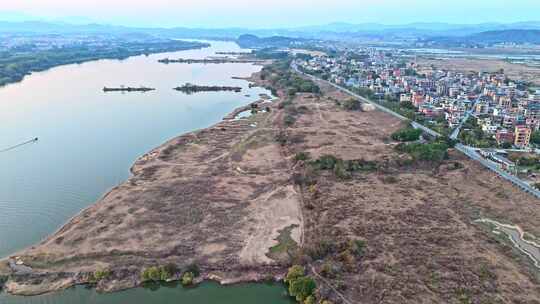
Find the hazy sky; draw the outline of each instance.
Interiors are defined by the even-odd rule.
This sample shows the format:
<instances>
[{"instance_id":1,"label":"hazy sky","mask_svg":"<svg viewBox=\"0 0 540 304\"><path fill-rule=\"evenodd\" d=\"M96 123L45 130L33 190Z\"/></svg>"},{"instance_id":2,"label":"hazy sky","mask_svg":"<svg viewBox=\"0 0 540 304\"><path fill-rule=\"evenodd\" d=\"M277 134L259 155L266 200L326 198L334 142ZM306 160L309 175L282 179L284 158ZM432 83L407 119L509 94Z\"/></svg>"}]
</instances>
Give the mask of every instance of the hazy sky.
<instances>
[{"instance_id":1,"label":"hazy sky","mask_svg":"<svg viewBox=\"0 0 540 304\"><path fill-rule=\"evenodd\" d=\"M141 26L197 26L210 27L245 26L261 28L268 27L287 27L322 24L333 22L347 22L356 23L373 22L389 24L398 24L414 22L440 22L461 23L508 22L539 20L540 0L0 0L0 19L8 19L17 20L31 17L65 21L94 22Z\"/></svg>"}]
</instances>

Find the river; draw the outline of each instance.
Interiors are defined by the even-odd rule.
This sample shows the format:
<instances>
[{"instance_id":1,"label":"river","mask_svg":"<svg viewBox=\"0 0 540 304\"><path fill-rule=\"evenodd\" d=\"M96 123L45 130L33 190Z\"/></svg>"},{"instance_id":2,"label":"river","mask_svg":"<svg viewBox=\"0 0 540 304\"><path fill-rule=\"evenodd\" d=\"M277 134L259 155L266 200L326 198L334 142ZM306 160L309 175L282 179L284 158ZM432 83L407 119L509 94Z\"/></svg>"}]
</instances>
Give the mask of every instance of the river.
<instances>
[{"instance_id":1,"label":"river","mask_svg":"<svg viewBox=\"0 0 540 304\"><path fill-rule=\"evenodd\" d=\"M161 64L156 61L163 58L203 58L215 55L215 51L232 52L246 51L229 42L212 42L212 48L132 57L125 60L99 60L76 65L66 65L30 75L21 82L0 88L0 151L38 137L39 141L0 153L0 257L7 256L39 241L57 229L71 217L94 202L109 189L125 180L129 175L129 169L136 158L167 140L180 134L212 125L234 109L257 99L259 94L269 92L261 88L249 88L247 81L232 79L232 76L249 76L262 67L244 63L210 65L196 64ZM206 283L197 289L161 288L156 293L144 288L108 295L97 295L94 291L79 287L62 293L30 298L14 298L0 293L0 303L170 303L174 298L174 303L255 303L249 298L261 294L259 303L289 303L289 299L282 296L283 286L252 284L223 288L211 283ZM242 93L226 92L212 92L187 95L171 89L187 82L196 84L238 86L243 88ZM141 93L102 92L103 86L152 86L156 91ZM224 297L232 298L230 302L223 301Z\"/></svg>"}]
</instances>

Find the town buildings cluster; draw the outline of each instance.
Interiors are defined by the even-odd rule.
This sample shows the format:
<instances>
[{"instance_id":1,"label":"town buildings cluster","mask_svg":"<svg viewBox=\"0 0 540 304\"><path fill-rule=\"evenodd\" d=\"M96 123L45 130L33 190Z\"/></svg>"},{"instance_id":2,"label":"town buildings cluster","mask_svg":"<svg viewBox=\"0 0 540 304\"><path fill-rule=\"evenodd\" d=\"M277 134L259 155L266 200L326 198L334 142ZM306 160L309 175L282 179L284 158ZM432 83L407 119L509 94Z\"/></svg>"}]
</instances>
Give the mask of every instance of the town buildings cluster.
<instances>
[{"instance_id":1,"label":"town buildings cluster","mask_svg":"<svg viewBox=\"0 0 540 304\"><path fill-rule=\"evenodd\" d=\"M433 66L421 66L416 64L415 56L398 50L357 49L344 52L337 56L314 56L297 60L297 66L309 73L316 74L337 84L360 90L368 89L374 99L396 102L416 111L419 116L428 121L443 121L448 129L453 129L462 122L464 115L470 115L476 118L476 127L500 146L523 148L529 146L532 133L540 128L540 92L532 92L526 83L509 80L502 70L492 73L463 73L438 69Z\"/></svg>"}]
</instances>

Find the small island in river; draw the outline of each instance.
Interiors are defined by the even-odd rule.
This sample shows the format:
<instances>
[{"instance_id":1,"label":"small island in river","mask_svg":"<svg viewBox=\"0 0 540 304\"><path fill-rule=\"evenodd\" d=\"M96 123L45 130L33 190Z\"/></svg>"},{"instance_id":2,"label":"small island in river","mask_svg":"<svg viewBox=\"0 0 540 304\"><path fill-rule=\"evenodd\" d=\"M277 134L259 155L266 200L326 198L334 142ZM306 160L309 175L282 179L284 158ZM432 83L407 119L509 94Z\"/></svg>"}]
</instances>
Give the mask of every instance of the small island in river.
<instances>
[{"instance_id":1,"label":"small island in river","mask_svg":"<svg viewBox=\"0 0 540 304\"><path fill-rule=\"evenodd\" d=\"M241 87L229 86L214 86L196 85L188 83L184 84L184 85L174 88L174 90L189 94L200 92L211 92L226 91L241 92L242 88Z\"/></svg>"}]
</instances>

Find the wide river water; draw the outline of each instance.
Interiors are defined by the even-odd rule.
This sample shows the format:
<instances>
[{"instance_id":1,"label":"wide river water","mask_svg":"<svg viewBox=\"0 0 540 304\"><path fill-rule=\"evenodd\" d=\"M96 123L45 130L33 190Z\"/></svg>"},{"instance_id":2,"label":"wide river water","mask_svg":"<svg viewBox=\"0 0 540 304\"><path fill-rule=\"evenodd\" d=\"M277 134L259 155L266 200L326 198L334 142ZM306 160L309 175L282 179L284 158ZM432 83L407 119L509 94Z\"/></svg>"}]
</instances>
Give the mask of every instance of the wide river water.
<instances>
[{"instance_id":1,"label":"wide river water","mask_svg":"<svg viewBox=\"0 0 540 304\"><path fill-rule=\"evenodd\" d=\"M125 60L102 60L58 67L26 77L22 82L0 88L0 152L0 195L0 257L4 257L39 241L56 230L71 217L94 202L109 189L125 180L129 175L129 169L136 158L171 138L190 131L207 127L219 121L235 108L256 100L261 93L270 93L261 88L249 88L247 81L231 79L232 76L248 76L262 68L251 64L222 64L214 65L192 64L161 64L156 61L162 58L202 58L215 55L218 51L242 51L236 44L227 42L212 42L212 48L132 57ZM203 304L232 303L290 303L290 299L283 296L284 289L281 285L250 284L224 288L210 282L193 289L163 287L157 290L140 288L109 295L98 295L95 291L80 287L60 293L30 298L11 297L4 293L0 294L0 303L199 303ZM243 93L215 92L187 95L171 89L187 82L198 84L241 86ZM156 91L144 93L103 93L103 86L152 86ZM3 150L36 137L40 140L11 150Z\"/></svg>"}]
</instances>

